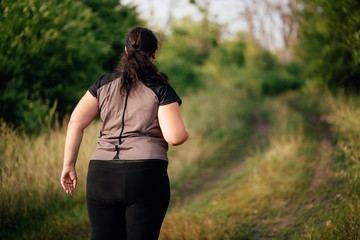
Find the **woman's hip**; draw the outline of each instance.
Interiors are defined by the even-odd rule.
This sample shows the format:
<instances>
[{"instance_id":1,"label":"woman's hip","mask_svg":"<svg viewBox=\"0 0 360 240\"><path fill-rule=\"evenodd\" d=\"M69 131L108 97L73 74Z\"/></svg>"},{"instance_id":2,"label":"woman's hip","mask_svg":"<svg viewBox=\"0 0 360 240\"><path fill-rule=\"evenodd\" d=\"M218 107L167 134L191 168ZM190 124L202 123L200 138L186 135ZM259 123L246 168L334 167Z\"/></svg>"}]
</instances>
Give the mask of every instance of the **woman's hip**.
<instances>
[{"instance_id":1,"label":"woman's hip","mask_svg":"<svg viewBox=\"0 0 360 240\"><path fill-rule=\"evenodd\" d=\"M149 203L154 202L168 202L170 197L170 186L167 171L167 161L161 160L149 160L135 161L131 160L127 161L119 160L108 161L98 160L90 160L86 187L87 191L87 197L103 202L110 203L117 203L130 204L141 201Z\"/></svg>"}]
</instances>

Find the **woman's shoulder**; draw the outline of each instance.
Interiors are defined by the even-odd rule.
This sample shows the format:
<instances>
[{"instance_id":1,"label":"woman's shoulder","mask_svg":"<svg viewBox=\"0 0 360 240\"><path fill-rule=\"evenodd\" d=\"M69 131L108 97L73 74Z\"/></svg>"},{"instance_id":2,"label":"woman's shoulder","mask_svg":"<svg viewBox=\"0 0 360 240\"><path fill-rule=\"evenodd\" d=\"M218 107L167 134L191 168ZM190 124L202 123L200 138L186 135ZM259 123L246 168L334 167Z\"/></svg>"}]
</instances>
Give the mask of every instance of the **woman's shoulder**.
<instances>
[{"instance_id":1,"label":"woman's shoulder","mask_svg":"<svg viewBox=\"0 0 360 240\"><path fill-rule=\"evenodd\" d=\"M179 102L179 104L181 104L181 100L179 96L176 92L175 90L169 83L165 82L158 82L158 83L150 85L147 85L155 94L157 97L159 101L159 105L165 105L174 102Z\"/></svg>"},{"instance_id":2,"label":"woman's shoulder","mask_svg":"<svg viewBox=\"0 0 360 240\"><path fill-rule=\"evenodd\" d=\"M96 97L98 89L99 89L105 85L112 82L114 80L120 77L121 75L121 73L117 72L113 73L111 73L105 74L99 77L99 79L88 88L89 92L95 97Z\"/></svg>"},{"instance_id":3,"label":"woman's shoulder","mask_svg":"<svg viewBox=\"0 0 360 240\"><path fill-rule=\"evenodd\" d=\"M102 75L95 84L97 84L99 88L100 87L120 77L121 75L121 73L117 72L113 72L115 73L110 73Z\"/></svg>"}]
</instances>

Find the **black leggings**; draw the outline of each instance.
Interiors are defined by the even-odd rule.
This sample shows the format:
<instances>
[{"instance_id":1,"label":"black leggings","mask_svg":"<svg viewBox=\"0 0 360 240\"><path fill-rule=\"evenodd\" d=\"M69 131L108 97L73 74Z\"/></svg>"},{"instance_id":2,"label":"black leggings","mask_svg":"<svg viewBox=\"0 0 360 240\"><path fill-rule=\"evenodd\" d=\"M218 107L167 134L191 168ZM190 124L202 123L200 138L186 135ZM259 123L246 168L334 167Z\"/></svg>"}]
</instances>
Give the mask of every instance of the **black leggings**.
<instances>
[{"instance_id":1,"label":"black leggings","mask_svg":"<svg viewBox=\"0 0 360 240\"><path fill-rule=\"evenodd\" d=\"M86 187L87 195L87 205L91 228L91 240L97 240L101 239L152 240L158 239L161 226L167 210L170 198L170 190L169 181L167 173L167 162L163 160L129 161L123 161L115 160L111 161L95 160L90 160Z\"/></svg>"}]
</instances>

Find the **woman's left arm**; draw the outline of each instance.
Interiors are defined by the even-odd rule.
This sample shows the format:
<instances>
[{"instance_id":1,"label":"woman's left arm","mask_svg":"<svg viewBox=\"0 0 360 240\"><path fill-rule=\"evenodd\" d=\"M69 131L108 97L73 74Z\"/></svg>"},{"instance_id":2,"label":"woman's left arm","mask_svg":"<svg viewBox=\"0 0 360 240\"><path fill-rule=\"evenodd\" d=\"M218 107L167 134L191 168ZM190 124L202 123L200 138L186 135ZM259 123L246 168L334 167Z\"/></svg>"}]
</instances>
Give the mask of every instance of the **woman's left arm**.
<instances>
[{"instance_id":1,"label":"woman's left arm","mask_svg":"<svg viewBox=\"0 0 360 240\"><path fill-rule=\"evenodd\" d=\"M79 149L82 139L84 130L90 123L98 114L98 102L97 98L93 97L89 91L87 91L78 104L71 115L70 120L68 126L65 144L64 158L63 169L61 176L61 184L64 190L69 194L73 194L77 184L77 178L75 168L77 158Z\"/></svg>"}]
</instances>

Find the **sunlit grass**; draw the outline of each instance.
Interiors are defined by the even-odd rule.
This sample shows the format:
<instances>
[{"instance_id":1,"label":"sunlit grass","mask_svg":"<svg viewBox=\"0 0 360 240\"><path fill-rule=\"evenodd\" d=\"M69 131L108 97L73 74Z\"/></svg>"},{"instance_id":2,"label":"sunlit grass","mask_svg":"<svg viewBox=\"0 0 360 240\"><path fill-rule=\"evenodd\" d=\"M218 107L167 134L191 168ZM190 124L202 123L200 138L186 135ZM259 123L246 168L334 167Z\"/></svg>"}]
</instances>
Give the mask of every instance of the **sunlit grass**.
<instances>
[{"instance_id":1,"label":"sunlit grass","mask_svg":"<svg viewBox=\"0 0 360 240\"><path fill-rule=\"evenodd\" d=\"M316 151L316 140L306 137L303 126L303 118L297 113L287 107L286 103L279 101L271 101L264 105L267 110L272 112L271 117L273 128L268 140L269 144L265 151L258 149L250 156L246 158L244 166L235 173L220 180L216 188L210 190L196 198L195 202L171 210L167 217L162 230L162 239L252 239L255 230L264 235L268 233L277 233L279 237L284 236L284 232L298 224L297 219L293 214L293 209L297 209L301 203L300 199L304 199L313 173L309 165L309 161Z\"/></svg>"},{"instance_id":2,"label":"sunlit grass","mask_svg":"<svg viewBox=\"0 0 360 240\"><path fill-rule=\"evenodd\" d=\"M250 239L254 237L266 236L274 238L313 239L358 239L360 226L359 169L359 162L360 102L358 98L339 93L335 95L315 84L315 86L308 86L301 92L289 93L275 99L265 101L262 106L272 125L272 131L269 137L267 148L256 148L252 155L245 159L246 163L238 172L219 180L217 186L197 196L193 202L174 207L168 214L162 230L161 239ZM331 157L335 164L333 169L329 169L333 174L324 177L320 186L314 188L311 184L314 175L317 158L317 147L319 138L310 125L301 114L290 107L287 103L295 99L305 111L322 115L322 119L330 123L336 143Z\"/></svg>"},{"instance_id":3,"label":"sunlit grass","mask_svg":"<svg viewBox=\"0 0 360 240\"><path fill-rule=\"evenodd\" d=\"M246 146L248 143L248 137L251 133L251 119L258 100L250 98L246 88L239 88L233 85L228 85L226 79L208 77L205 88L200 91L187 95L183 100L183 104L181 110L184 120L190 132L189 140L184 144L180 146L170 148L169 155L169 168L168 170L171 181L173 193L173 198L177 198L177 194L181 189L184 181L198 175L205 168L212 166L226 165L235 160L242 160L240 159L234 159L229 156L233 153L243 152L243 149L239 149L239 145Z\"/></svg>"},{"instance_id":4,"label":"sunlit grass","mask_svg":"<svg viewBox=\"0 0 360 240\"><path fill-rule=\"evenodd\" d=\"M36 137L30 137L24 134L20 133L3 123L1 125L1 182L0 195L1 233L12 238L18 234L19 239L37 239L41 236L46 238L47 236L57 229L56 225L66 225L71 226L71 224L66 222L66 218L61 217L60 212L65 209L78 208L83 205L85 198L85 178L87 171L88 159L96 144L96 138L98 134L98 123L90 125L87 129L79 152L79 156L76 169L79 181L78 187L74 196L66 196L60 185L60 176L62 168L64 145L66 134L66 127L57 128ZM44 227L49 222L56 224ZM82 213L87 210L82 207Z\"/></svg>"},{"instance_id":5,"label":"sunlit grass","mask_svg":"<svg viewBox=\"0 0 360 240\"><path fill-rule=\"evenodd\" d=\"M302 92L303 97L304 107L309 110L318 112L322 115L324 120L331 124L331 129L336 142L334 158L335 164L333 169L334 175L327 183L325 191L319 192L319 197L328 201L329 205L326 210L315 216L305 225L305 233L299 236L299 239L360 239L360 183L359 179L360 173L360 101L359 96L347 95L340 91L336 93L331 93L326 87L316 84L309 84Z\"/></svg>"}]
</instances>

